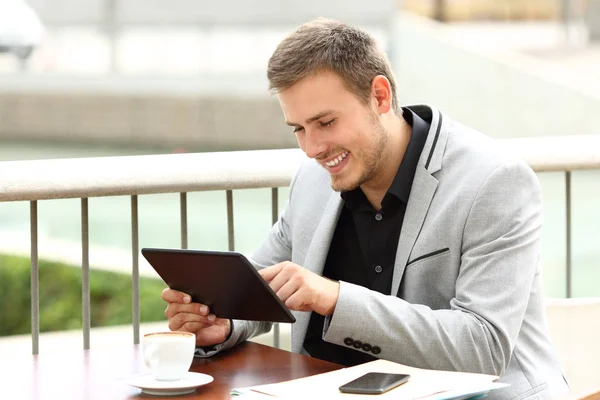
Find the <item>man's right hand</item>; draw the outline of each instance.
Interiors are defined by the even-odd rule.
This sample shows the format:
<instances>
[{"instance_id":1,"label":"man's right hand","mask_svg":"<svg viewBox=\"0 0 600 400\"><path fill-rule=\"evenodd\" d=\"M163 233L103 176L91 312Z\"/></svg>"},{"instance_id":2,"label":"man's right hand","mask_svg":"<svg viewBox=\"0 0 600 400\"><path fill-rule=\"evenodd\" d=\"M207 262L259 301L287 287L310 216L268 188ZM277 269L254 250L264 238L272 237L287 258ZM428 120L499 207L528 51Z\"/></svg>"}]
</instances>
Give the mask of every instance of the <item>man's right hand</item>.
<instances>
[{"instance_id":1,"label":"man's right hand","mask_svg":"<svg viewBox=\"0 0 600 400\"><path fill-rule=\"evenodd\" d=\"M226 340L231 330L231 324L229 319L221 319L210 313L209 309L206 305L195 303L191 301L191 296L182 292L166 288L161 295L162 299L168 304L165 313L169 322L169 329L172 331L184 331L196 334L196 346L209 346L222 343Z\"/></svg>"}]
</instances>

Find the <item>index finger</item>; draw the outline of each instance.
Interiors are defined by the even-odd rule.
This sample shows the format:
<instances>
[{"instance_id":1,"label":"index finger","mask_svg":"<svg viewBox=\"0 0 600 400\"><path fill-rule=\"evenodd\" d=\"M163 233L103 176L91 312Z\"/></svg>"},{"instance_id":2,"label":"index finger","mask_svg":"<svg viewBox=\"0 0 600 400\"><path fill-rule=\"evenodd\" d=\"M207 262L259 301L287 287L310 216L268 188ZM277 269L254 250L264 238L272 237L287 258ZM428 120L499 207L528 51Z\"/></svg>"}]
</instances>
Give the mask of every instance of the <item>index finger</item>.
<instances>
[{"instance_id":1,"label":"index finger","mask_svg":"<svg viewBox=\"0 0 600 400\"><path fill-rule=\"evenodd\" d=\"M281 271L283 269L284 263L280 263L278 264L264 268L258 271L258 272L262 277L265 281L269 282L275 278Z\"/></svg>"},{"instance_id":2,"label":"index finger","mask_svg":"<svg viewBox=\"0 0 600 400\"><path fill-rule=\"evenodd\" d=\"M187 304L191 302L191 296L183 292L167 288L162 291L161 296L164 301L170 303L176 303Z\"/></svg>"}]
</instances>

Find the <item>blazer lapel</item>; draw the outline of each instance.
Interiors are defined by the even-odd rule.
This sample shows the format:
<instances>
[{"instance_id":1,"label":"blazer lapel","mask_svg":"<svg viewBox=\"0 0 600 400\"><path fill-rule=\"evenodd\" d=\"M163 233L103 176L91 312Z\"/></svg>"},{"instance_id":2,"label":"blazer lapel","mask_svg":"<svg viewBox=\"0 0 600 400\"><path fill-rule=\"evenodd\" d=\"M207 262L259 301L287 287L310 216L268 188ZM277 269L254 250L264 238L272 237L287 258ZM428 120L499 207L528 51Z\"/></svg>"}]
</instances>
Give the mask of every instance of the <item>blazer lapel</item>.
<instances>
[{"instance_id":1,"label":"blazer lapel","mask_svg":"<svg viewBox=\"0 0 600 400\"><path fill-rule=\"evenodd\" d=\"M419 166L416 171L406 212L399 239L395 262L395 266L392 283L392 294L397 294L408 258L416 241L428 211L438 184L438 182L423 166Z\"/></svg>"},{"instance_id":2,"label":"blazer lapel","mask_svg":"<svg viewBox=\"0 0 600 400\"><path fill-rule=\"evenodd\" d=\"M427 141L421 155L415 174L399 239L396 255L391 294L397 295L407 262L424 222L439 181L432 175L442 168L443 155L448 137L447 132L443 127L444 121L440 112L427 106L415 106L412 110L426 119L428 115L431 119Z\"/></svg>"},{"instance_id":3,"label":"blazer lapel","mask_svg":"<svg viewBox=\"0 0 600 400\"><path fill-rule=\"evenodd\" d=\"M315 273L321 275L323 271L331 242L342 209L343 203L339 192L333 192L331 195L316 229L314 235L308 248L307 255L303 266ZM293 312L296 319L292 333L292 342L295 346L292 350L295 352L300 352L309 322L311 313L309 312Z\"/></svg>"}]
</instances>

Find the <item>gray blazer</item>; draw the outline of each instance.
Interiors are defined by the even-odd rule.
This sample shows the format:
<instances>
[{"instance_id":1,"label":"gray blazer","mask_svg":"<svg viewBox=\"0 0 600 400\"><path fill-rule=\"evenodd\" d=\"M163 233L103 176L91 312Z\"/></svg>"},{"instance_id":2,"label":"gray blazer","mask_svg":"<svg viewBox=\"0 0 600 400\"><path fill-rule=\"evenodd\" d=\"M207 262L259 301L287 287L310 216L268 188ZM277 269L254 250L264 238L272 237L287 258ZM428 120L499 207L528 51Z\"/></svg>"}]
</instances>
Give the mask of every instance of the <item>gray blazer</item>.
<instances>
[{"instance_id":1,"label":"gray blazer","mask_svg":"<svg viewBox=\"0 0 600 400\"><path fill-rule=\"evenodd\" d=\"M356 351L379 347L377 357L420 368L486 373L501 376L500 381L512 385L489 394L488 399L545 399L566 393L568 389L550 341L543 305L540 264L541 193L535 173L524 163L498 151L492 139L458 123L428 106L409 107L432 125L418 164L397 248L391 293L387 295L341 281L339 299L333 315L326 318L322 340L342 346L351 346L356 340L368 345ZM288 205L262 245L251 257L258 268L289 260L318 274L322 273L330 244L343 203L339 193L332 191L328 173L313 160L307 160L300 167L291 184ZM234 330L229 340L214 350L220 350L270 329L270 324L234 320ZM293 312L298 321L292 326L292 351L301 353L310 315L306 312Z\"/></svg>"}]
</instances>

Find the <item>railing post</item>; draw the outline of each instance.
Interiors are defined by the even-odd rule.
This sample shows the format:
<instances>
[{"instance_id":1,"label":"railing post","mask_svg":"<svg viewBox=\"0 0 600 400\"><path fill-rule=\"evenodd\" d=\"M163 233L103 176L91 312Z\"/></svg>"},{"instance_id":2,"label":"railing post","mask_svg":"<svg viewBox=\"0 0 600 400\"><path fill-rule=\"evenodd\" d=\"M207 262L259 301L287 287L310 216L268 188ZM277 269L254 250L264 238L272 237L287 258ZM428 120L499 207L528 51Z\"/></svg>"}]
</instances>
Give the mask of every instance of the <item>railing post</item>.
<instances>
[{"instance_id":1,"label":"railing post","mask_svg":"<svg viewBox=\"0 0 600 400\"><path fill-rule=\"evenodd\" d=\"M131 195L131 212L132 216L131 220L132 226L132 316L133 328L134 344L140 344L140 300L139 277L139 262L138 258L139 246L138 223L138 200L137 195Z\"/></svg>"},{"instance_id":2,"label":"railing post","mask_svg":"<svg viewBox=\"0 0 600 400\"><path fill-rule=\"evenodd\" d=\"M234 251L235 247L234 236L234 222L233 205L232 190L226 190L227 213L228 233L228 247L229 251Z\"/></svg>"},{"instance_id":3,"label":"railing post","mask_svg":"<svg viewBox=\"0 0 600 400\"><path fill-rule=\"evenodd\" d=\"M188 241L187 218L187 193L180 193L180 217L181 239L181 249L188 249Z\"/></svg>"},{"instance_id":4,"label":"railing post","mask_svg":"<svg viewBox=\"0 0 600 400\"><path fill-rule=\"evenodd\" d=\"M37 201L30 201L30 237L31 243L30 247L31 279L31 319L32 341L32 354L35 355L39 354L39 335L40 331L39 326L39 276L38 253L38 230Z\"/></svg>"},{"instance_id":5,"label":"railing post","mask_svg":"<svg viewBox=\"0 0 600 400\"><path fill-rule=\"evenodd\" d=\"M572 247L571 224L571 171L566 170L565 173L565 182L566 186L565 190L566 196L566 297L571 299L572 295Z\"/></svg>"},{"instance_id":6,"label":"railing post","mask_svg":"<svg viewBox=\"0 0 600 400\"><path fill-rule=\"evenodd\" d=\"M81 198L81 224L82 234L81 238L82 248L82 316L83 338L83 346L84 350L90 349L90 330L91 326L90 305L90 277L89 254L89 233L88 202L88 198Z\"/></svg>"},{"instance_id":7,"label":"railing post","mask_svg":"<svg viewBox=\"0 0 600 400\"><path fill-rule=\"evenodd\" d=\"M272 200L272 224L276 223L278 219L278 188L271 188ZM274 329L273 344L275 348L280 348L280 327L278 323L275 323L273 329Z\"/></svg>"}]
</instances>

